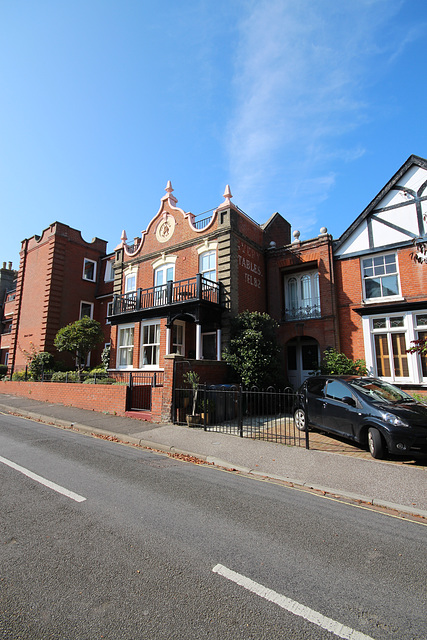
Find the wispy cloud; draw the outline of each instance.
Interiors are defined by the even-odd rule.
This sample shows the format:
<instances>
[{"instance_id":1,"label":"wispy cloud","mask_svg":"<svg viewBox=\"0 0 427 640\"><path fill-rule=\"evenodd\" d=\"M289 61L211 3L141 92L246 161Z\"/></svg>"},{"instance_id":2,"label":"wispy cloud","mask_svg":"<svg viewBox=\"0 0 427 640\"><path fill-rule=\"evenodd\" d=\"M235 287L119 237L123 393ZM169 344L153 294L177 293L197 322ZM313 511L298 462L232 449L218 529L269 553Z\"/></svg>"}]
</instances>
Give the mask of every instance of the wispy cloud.
<instances>
[{"instance_id":1,"label":"wispy cloud","mask_svg":"<svg viewBox=\"0 0 427 640\"><path fill-rule=\"evenodd\" d=\"M255 217L265 218L271 194L285 216L291 212L293 221L303 216L306 229L316 223L316 204L327 198L336 178L334 167L340 162L349 162L363 155L365 148L348 135L369 120L371 106L367 87L375 81L373 64L399 54L398 45L391 42L381 49L377 43L384 42L384 36L379 37L391 15L399 9L401 2L397 0L347 0L341 3L334 0L262 0L250 4L246 17L240 23L234 74L234 113L228 124L228 154L232 188L247 211Z\"/></svg>"}]
</instances>

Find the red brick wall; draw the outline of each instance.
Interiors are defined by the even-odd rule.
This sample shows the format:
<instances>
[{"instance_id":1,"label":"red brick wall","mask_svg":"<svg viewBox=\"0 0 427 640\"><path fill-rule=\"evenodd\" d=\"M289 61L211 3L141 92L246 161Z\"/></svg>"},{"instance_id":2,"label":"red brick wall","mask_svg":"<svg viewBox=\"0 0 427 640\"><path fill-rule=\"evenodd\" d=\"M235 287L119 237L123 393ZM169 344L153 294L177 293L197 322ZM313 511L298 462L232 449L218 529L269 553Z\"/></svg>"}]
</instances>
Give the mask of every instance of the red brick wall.
<instances>
[{"instance_id":1,"label":"red brick wall","mask_svg":"<svg viewBox=\"0 0 427 640\"><path fill-rule=\"evenodd\" d=\"M27 397L39 401L51 402L84 409L110 413L124 416L126 404L126 385L109 385L52 383L7 381L0 381L0 393L8 393L13 395Z\"/></svg>"},{"instance_id":2,"label":"red brick wall","mask_svg":"<svg viewBox=\"0 0 427 640\"><path fill-rule=\"evenodd\" d=\"M105 325L106 310L100 309L95 297L97 293L97 283L83 279L83 267L84 257L93 260L99 269L100 263L99 258L106 252L106 242L96 238L90 243L86 243L81 236L80 232L60 223L55 223L43 231L41 237L35 236L22 243L20 268L18 278L14 324L18 334L13 333L14 370L24 369L27 363L24 351L30 351L33 344L36 349L53 353L57 359L65 359L54 350L53 343L57 331L62 327L80 318L80 301L94 303L94 312L93 317L101 322L106 336L105 342L109 342L109 325ZM98 364L102 347L93 353L91 365Z\"/></svg>"},{"instance_id":3,"label":"red brick wall","mask_svg":"<svg viewBox=\"0 0 427 640\"><path fill-rule=\"evenodd\" d=\"M339 321L341 329L341 350L351 359L365 358L361 315L355 310L363 308L364 304L360 257L338 260L335 264L335 271ZM402 297L408 302L425 301L427 294L427 269L426 265L415 263L411 257L413 247L407 247L397 251ZM371 312L375 312L375 304L371 303L365 307Z\"/></svg>"},{"instance_id":4,"label":"red brick wall","mask_svg":"<svg viewBox=\"0 0 427 640\"><path fill-rule=\"evenodd\" d=\"M238 289L239 297L238 314L246 310L264 312L266 308L265 277L265 266L263 253L252 245L239 238L238 243Z\"/></svg>"}]
</instances>

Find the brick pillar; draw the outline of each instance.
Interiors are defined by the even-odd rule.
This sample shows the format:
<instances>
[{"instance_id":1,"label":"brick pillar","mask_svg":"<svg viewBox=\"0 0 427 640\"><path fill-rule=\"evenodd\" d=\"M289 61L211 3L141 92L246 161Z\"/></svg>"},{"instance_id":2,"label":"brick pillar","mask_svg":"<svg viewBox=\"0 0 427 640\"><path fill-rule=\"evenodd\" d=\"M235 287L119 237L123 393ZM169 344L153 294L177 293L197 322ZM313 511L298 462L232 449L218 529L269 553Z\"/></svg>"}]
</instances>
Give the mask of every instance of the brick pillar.
<instances>
[{"instance_id":1,"label":"brick pillar","mask_svg":"<svg viewBox=\"0 0 427 640\"><path fill-rule=\"evenodd\" d=\"M171 422L173 418L172 412L173 400L174 378L175 362L184 360L183 356L175 354L164 355L164 378L162 399L161 422Z\"/></svg>"}]
</instances>

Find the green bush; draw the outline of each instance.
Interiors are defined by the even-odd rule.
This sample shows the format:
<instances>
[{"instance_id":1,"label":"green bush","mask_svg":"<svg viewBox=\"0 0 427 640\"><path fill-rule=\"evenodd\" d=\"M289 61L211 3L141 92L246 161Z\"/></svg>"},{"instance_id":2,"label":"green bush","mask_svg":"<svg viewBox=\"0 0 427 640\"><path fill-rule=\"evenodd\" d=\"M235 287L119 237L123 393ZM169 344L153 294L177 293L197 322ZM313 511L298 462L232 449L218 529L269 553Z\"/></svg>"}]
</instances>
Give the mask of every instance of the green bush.
<instances>
[{"instance_id":1,"label":"green bush","mask_svg":"<svg viewBox=\"0 0 427 640\"><path fill-rule=\"evenodd\" d=\"M265 313L245 311L231 321L231 336L229 347L224 350L223 359L231 366L236 378L248 387L254 385L259 387L280 386L283 382L283 373L280 358L280 349L276 333L278 326L275 320Z\"/></svg>"},{"instance_id":2,"label":"green bush","mask_svg":"<svg viewBox=\"0 0 427 640\"><path fill-rule=\"evenodd\" d=\"M25 370L21 371L17 371L12 374L12 380L15 381L24 381L29 378L26 375L26 374Z\"/></svg>"},{"instance_id":3,"label":"green bush","mask_svg":"<svg viewBox=\"0 0 427 640\"><path fill-rule=\"evenodd\" d=\"M41 378L43 372L46 372L52 368L53 364L53 357L51 353L45 352L37 352L34 350L30 357L28 367L28 371L32 379L36 380Z\"/></svg>"},{"instance_id":4,"label":"green bush","mask_svg":"<svg viewBox=\"0 0 427 640\"><path fill-rule=\"evenodd\" d=\"M107 377L102 377L97 375L96 380L95 377L90 377L86 378L83 382L85 384L98 384L96 385L102 384L106 385L110 384L114 384L114 380L111 379Z\"/></svg>"},{"instance_id":5,"label":"green bush","mask_svg":"<svg viewBox=\"0 0 427 640\"><path fill-rule=\"evenodd\" d=\"M52 374L51 381L54 382L79 382L79 375L77 371L71 371L65 372L61 371L57 371Z\"/></svg>"},{"instance_id":6,"label":"green bush","mask_svg":"<svg viewBox=\"0 0 427 640\"><path fill-rule=\"evenodd\" d=\"M318 374L319 373L327 375L367 375L367 371L365 361L362 359L352 360L342 353L337 352L335 349L331 348L324 351L323 358L318 369L312 373Z\"/></svg>"}]
</instances>

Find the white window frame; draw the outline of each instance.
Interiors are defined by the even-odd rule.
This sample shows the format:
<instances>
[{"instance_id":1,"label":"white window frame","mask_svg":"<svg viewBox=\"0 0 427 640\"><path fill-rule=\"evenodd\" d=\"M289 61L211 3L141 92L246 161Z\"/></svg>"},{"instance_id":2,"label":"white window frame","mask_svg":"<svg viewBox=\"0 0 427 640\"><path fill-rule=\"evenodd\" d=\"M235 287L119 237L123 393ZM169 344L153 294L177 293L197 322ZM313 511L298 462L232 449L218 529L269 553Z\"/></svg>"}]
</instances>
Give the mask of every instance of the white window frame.
<instances>
[{"instance_id":1,"label":"white window frame","mask_svg":"<svg viewBox=\"0 0 427 640\"><path fill-rule=\"evenodd\" d=\"M290 321L305 319L313 319L321 317L321 308L319 278L319 273L317 269L310 271L305 271L289 274L284 280L285 320ZM304 297L304 283L308 283L309 287L309 297ZM294 285L293 294L290 293L290 285Z\"/></svg>"},{"instance_id":2,"label":"white window frame","mask_svg":"<svg viewBox=\"0 0 427 640\"><path fill-rule=\"evenodd\" d=\"M217 253L216 249L210 249L204 250L199 252L199 273L205 278L213 282L217 282ZM211 268L207 269L202 269L202 263L205 258L209 258L214 257L214 269ZM214 277L205 274L211 274L214 273Z\"/></svg>"},{"instance_id":3,"label":"white window frame","mask_svg":"<svg viewBox=\"0 0 427 640\"><path fill-rule=\"evenodd\" d=\"M113 301L109 301L108 303L107 301L107 306L106 321L105 319L106 324L111 324L111 322L112 321L108 320L108 316L112 314L113 310L114 303Z\"/></svg>"},{"instance_id":4,"label":"white window frame","mask_svg":"<svg viewBox=\"0 0 427 640\"><path fill-rule=\"evenodd\" d=\"M362 324L364 340L365 356L365 361L369 374L393 383L402 384L419 384L423 383L421 360L418 354L407 353L408 377L399 377L394 374L393 351L391 341L391 335L394 333L404 333L406 350L410 348L412 341L417 339L417 335L416 316L424 313L422 309L417 311L388 313L377 314L362 317ZM377 368L375 345L375 334L387 334L388 346L390 362L390 377L379 376ZM382 318L386 318L386 328L373 329L373 325L374 321ZM390 327L391 319L403 317L403 326L397 327Z\"/></svg>"},{"instance_id":5,"label":"white window frame","mask_svg":"<svg viewBox=\"0 0 427 640\"><path fill-rule=\"evenodd\" d=\"M167 256L164 252L159 260L155 261L153 265L154 304L154 305L159 306L166 304L166 300L167 282L171 280L175 282L175 266L177 258L176 256ZM158 274L160 273L164 274L164 282L158 284ZM168 269L172 269L172 278L167 278L167 273Z\"/></svg>"},{"instance_id":6,"label":"white window frame","mask_svg":"<svg viewBox=\"0 0 427 640\"><path fill-rule=\"evenodd\" d=\"M91 282L95 282L96 280L96 275L97 265L96 261L86 258L84 258L83 265L83 271L82 278L87 281ZM86 277L86 264L90 264L89 263L93 265L93 276L92 278Z\"/></svg>"},{"instance_id":7,"label":"white window frame","mask_svg":"<svg viewBox=\"0 0 427 640\"><path fill-rule=\"evenodd\" d=\"M109 282L114 281L114 269L113 262L112 260L108 260L107 262L106 260L104 279L105 282Z\"/></svg>"},{"instance_id":8,"label":"white window frame","mask_svg":"<svg viewBox=\"0 0 427 640\"><path fill-rule=\"evenodd\" d=\"M91 319L93 319L93 317L94 303L82 300L81 302L80 300L80 306L79 319L81 319L84 317L82 314L82 306L84 305L88 305L90 308L90 314L88 317ZM84 315L86 316L87 314Z\"/></svg>"},{"instance_id":9,"label":"white window frame","mask_svg":"<svg viewBox=\"0 0 427 640\"><path fill-rule=\"evenodd\" d=\"M128 324L118 325L117 338L116 368L122 370L129 369L133 369L133 361L135 338L135 327L134 323ZM121 332L129 329L133 330L133 339L132 344L125 345L121 345ZM126 349L131 349L132 349L131 363L120 364L121 357L121 353Z\"/></svg>"},{"instance_id":10,"label":"white window frame","mask_svg":"<svg viewBox=\"0 0 427 640\"><path fill-rule=\"evenodd\" d=\"M402 299L399 267L398 254L395 250L392 252L388 252L363 256L360 259L360 265L362 285L363 295L363 301L367 304L377 303L381 301L398 300ZM384 258L391 255L395 257L396 271L389 274L380 274L376 277L385 277L388 275L397 275L398 293L390 296L367 297L366 292L366 281L374 278L372 277L365 277L364 272L365 268L363 262L369 259Z\"/></svg>"},{"instance_id":11,"label":"white window frame","mask_svg":"<svg viewBox=\"0 0 427 640\"><path fill-rule=\"evenodd\" d=\"M205 337L212 336L214 336L215 348L215 357L212 359L216 360L217 348L217 334L216 330L211 332L206 332L202 333L202 355L204 360L206 357L204 353L204 341Z\"/></svg>"},{"instance_id":12,"label":"white window frame","mask_svg":"<svg viewBox=\"0 0 427 640\"><path fill-rule=\"evenodd\" d=\"M160 368L160 355L161 333L161 326L160 319L149 319L151 320L142 321L140 324L140 369L159 370ZM155 331L158 332L158 342L144 342L144 329L153 325L159 328ZM144 364L144 348L148 346L156 349L157 357L154 359L157 359L157 363L148 363Z\"/></svg>"},{"instance_id":13,"label":"white window frame","mask_svg":"<svg viewBox=\"0 0 427 640\"><path fill-rule=\"evenodd\" d=\"M137 289L136 285L136 281L137 277L136 272L130 272L125 275L125 294L130 294L135 293Z\"/></svg>"},{"instance_id":14,"label":"white window frame","mask_svg":"<svg viewBox=\"0 0 427 640\"><path fill-rule=\"evenodd\" d=\"M414 330L414 337L410 340L415 340L419 339L419 333L427 333L427 324L418 323L417 316L425 316L427 319L427 312L418 311L412 314L413 318ZM419 380L424 383L427 383L427 376L423 376L423 371L421 358L421 354L412 354L416 356L416 361L418 373Z\"/></svg>"},{"instance_id":15,"label":"white window frame","mask_svg":"<svg viewBox=\"0 0 427 640\"><path fill-rule=\"evenodd\" d=\"M185 334L186 322L179 320L175 320L173 324L171 333L172 335L172 352L181 355L185 355ZM182 343L174 342L173 336L174 334L174 326L178 327L182 327Z\"/></svg>"}]
</instances>

